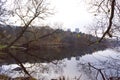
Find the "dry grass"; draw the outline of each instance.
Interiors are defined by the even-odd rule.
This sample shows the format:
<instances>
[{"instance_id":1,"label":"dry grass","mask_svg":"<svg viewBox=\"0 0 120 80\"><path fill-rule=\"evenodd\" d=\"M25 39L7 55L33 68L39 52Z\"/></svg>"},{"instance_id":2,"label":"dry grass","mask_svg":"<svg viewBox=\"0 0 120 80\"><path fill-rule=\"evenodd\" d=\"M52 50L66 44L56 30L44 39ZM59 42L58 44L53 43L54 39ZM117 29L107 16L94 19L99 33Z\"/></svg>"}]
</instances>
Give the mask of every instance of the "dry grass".
<instances>
[{"instance_id":1,"label":"dry grass","mask_svg":"<svg viewBox=\"0 0 120 80\"><path fill-rule=\"evenodd\" d=\"M0 76L0 80L37 80L37 79L29 77L20 77L12 78L6 75L2 74Z\"/></svg>"}]
</instances>

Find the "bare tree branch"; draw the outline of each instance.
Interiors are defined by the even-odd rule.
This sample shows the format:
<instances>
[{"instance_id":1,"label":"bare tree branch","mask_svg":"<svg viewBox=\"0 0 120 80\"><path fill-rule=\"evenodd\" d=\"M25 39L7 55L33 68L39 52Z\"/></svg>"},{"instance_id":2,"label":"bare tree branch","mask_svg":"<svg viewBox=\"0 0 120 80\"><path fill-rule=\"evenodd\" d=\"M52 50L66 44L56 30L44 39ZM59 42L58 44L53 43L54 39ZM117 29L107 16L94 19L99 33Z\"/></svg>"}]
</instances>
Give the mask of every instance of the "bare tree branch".
<instances>
[{"instance_id":1,"label":"bare tree branch","mask_svg":"<svg viewBox=\"0 0 120 80\"><path fill-rule=\"evenodd\" d=\"M110 30L112 26L112 21L114 16L115 4L115 0L112 0L111 3L111 12L109 20L109 24L107 29L104 33L100 40L98 41L101 42L106 35L107 34L110 36L108 37L112 37L111 33L110 35Z\"/></svg>"},{"instance_id":2,"label":"bare tree branch","mask_svg":"<svg viewBox=\"0 0 120 80\"><path fill-rule=\"evenodd\" d=\"M43 6L46 4L43 4L44 0L40 0L40 2L35 4L31 4L34 5L35 5L37 6L33 9L35 9L35 14L34 12L32 19L30 16L29 19L31 20L27 21L25 20L24 17L23 18L21 14L20 16L17 12L18 17L23 21L24 24L23 28L24 26L24 28L15 40L14 40L5 48L9 48L19 40L23 35L27 29L31 24L37 17L41 16L40 18L44 18L40 15L44 15L43 14L45 15L50 13L47 12L48 10L46 6ZM21 13L21 8L20 11ZM27 22L27 23L26 24L26 22Z\"/></svg>"},{"instance_id":3,"label":"bare tree branch","mask_svg":"<svg viewBox=\"0 0 120 80\"><path fill-rule=\"evenodd\" d=\"M54 31L45 35L43 35L34 40L31 40L24 44L21 45L26 45L30 44L30 43L35 41L38 40L45 38L54 34L55 32L56 34L59 29L58 29Z\"/></svg>"},{"instance_id":4,"label":"bare tree branch","mask_svg":"<svg viewBox=\"0 0 120 80\"><path fill-rule=\"evenodd\" d=\"M89 67L91 67L96 70L101 74L103 80L106 80L104 75L101 70L102 69L99 69L93 66L89 63L88 62Z\"/></svg>"},{"instance_id":5,"label":"bare tree branch","mask_svg":"<svg viewBox=\"0 0 120 80\"><path fill-rule=\"evenodd\" d=\"M22 69L25 73L26 74L30 77L32 77L26 69L19 59L14 56L10 51L9 49L4 49L4 52L8 54L11 58L13 58Z\"/></svg>"}]
</instances>

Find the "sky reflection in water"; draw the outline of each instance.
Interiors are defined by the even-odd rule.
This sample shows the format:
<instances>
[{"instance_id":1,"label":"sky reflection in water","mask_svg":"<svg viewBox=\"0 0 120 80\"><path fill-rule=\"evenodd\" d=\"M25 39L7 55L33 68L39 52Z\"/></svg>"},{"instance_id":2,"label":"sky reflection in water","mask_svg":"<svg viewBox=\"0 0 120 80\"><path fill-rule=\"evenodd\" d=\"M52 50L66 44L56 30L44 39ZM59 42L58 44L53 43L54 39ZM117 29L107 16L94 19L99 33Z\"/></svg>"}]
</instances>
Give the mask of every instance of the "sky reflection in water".
<instances>
[{"instance_id":1,"label":"sky reflection in water","mask_svg":"<svg viewBox=\"0 0 120 80\"><path fill-rule=\"evenodd\" d=\"M106 75L106 77L115 76L117 76L116 72L120 71L119 69L118 71L120 63L119 61L120 59L120 52L116 49L107 49L103 51L99 51L92 54L87 54L83 56L79 57L80 56L76 57L73 57L69 59L66 58L62 60L58 61L52 61L57 64L56 65L52 63L34 63L36 64L25 63L24 66L27 67L27 70L30 71L31 75L35 77L39 80L41 79L46 80L50 80L52 78L57 78L61 76L65 76L66 79L70 79L72 80L76 78L76 79L80 77L80 79L85 80L94 80L95 78L96 70L92 69L91 68L92 72L89 71L88 63L89 63L97 68L102 69L102 70ZM3 65L0 67L0 71L1 75L3 73L13 77L17 77L18 75L20 76L24 76L22 72L20 71L19 71L12 70L16 68L16 67L20 67L15 64L10 64L12 65ZM101 77L100 75L98 76L99 80L101 79Z\"/></svg>"}]
</instances>

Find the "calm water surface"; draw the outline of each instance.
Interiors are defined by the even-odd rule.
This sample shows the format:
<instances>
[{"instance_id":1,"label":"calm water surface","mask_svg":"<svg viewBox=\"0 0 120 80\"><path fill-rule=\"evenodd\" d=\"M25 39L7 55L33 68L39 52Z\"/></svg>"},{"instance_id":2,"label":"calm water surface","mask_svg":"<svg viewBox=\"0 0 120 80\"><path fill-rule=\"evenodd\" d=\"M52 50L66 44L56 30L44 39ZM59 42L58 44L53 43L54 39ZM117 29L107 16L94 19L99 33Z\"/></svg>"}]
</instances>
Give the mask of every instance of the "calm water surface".
<instances>
[{"instance_id":1,"label":"calm water surface","mask_svg":"<svg viewBox=\"0 0 120 80\"><path fill-rule=\"evenodd\" d=\"M93 66L99 69L102 69L102 71L106 76L106 78L108 78L112 76L120 76L119 74L120 60L120 52L118 48L114 48L116 49L107 49L102 51L98 51L91 54L85 54L87 55L73 57L65 58L61 60L54 60L50 62L45 63L28 63L24 63L24 65L31 74L31 75L35 77L39 80L43 79L44 80L56 79L64 76L66 80L75 80L79 79L84 80L96 80L97 70L93 69L94 68L89 67L88 63L89 63ZM3 65L0 67L0 71L1 75L3 73L13 77L21 76L25 76L23 72L16 69L20 67L19 66L15 64L12 64L8 65ZM97 80L101 80L101 76L99 73L97 77L99 79Z\"/></svg>"}]
</instances>

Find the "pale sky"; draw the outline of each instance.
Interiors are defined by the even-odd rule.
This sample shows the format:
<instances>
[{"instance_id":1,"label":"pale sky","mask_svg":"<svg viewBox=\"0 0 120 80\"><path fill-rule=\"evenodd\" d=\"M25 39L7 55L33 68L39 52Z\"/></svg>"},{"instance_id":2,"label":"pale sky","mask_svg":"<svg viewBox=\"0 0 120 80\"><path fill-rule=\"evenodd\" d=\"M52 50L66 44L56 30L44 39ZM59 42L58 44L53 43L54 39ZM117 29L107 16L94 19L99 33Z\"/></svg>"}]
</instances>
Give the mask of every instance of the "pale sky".
<instances>
[{"instance_id":1,"label":"pale sky","mask_svg":"<svg viewBox=\"0 0 120 80\"><path fill-rule=\"evenodd\" d=\"M66 29L70 28L73 32L75 29L75 28L79 28L81 32L82 31L85 31L84 25L85 26L91 23L92 23L93 16L91 16L93 15L89 13L87 9L88 9L87 4L86 5L83 1L85 0L50 0L51 7L54 7L54 10L55 14L49 17L44 21L45 23L46 24L51 25L51 26L57 23L60 24L62 24L62 29L68 30ZM14 0L8 0L11 1L7 3L9 3L13 1ZM12 5L13 4L9 5L12 6ZM14 21L14 16L13 19ZM11 20L12 22L12 17Z\"/></svg>"},{"instance_id":2,"label":"pale sky","mask_svg":"<svg viewBox=\"0 0 120 80\"><path fill-rule=\"evenodd\" d=\"M63 27L61 28L66 29L71 28L71 30L74 30L76 28L80 28L80 31L83 31L85 29L84 26L89 24L91 23L93 18L92 14L89 13L87 9L88 9L87 4L86 4L80 0L51 0L51 4L55 7L55 11L56 11L55 15L52 16L47 19L47 22L51 23L49 24L59 23L63 24Z\"/></svg>"}]
</instances>

